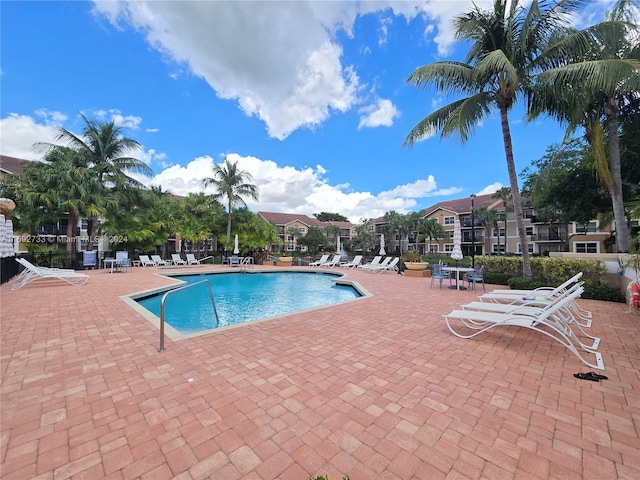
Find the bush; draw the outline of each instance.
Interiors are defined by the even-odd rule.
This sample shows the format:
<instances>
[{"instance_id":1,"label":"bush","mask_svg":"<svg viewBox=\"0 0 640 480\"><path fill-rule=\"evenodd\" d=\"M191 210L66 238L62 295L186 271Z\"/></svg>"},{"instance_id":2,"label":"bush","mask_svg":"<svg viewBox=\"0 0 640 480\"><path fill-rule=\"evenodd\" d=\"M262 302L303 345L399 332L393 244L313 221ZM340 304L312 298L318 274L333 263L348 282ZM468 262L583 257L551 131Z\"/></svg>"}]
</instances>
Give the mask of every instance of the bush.
<instances>
[{"instance_id":1,"label":"bush","mask_svg":"<svg viewBox=\"0 0 640 480\"><path fill-rule=\"evenodd\" d=\"M511 289L516 290L532 290L544 286L539 282L535 280L527 280L522 277L512 277L508 279L508 284Z\"/></svg>"},{"instance_id":2,"label":"bush","mask_svg":"<svg viewBox=\"0 0 640 480\"><path fill-rule=\"evenodd\" d=\"M485 283L493 284L498 285L508 285L508 281L511 275L503 273L497 272L486 272L485 270L484 275Z\"/></svg>"},{"instance_id":3,"label":"bush","mask_svg":"<svg viewBox=\"0 0 640 480\"><path fill-rule=\"evenodd\" d=\"M626 303L626 298L624 293L618 289L606 286L590 286L585 288L582 298L589 299L607 301L623 303Z\"/></svg>"}]
</instances>

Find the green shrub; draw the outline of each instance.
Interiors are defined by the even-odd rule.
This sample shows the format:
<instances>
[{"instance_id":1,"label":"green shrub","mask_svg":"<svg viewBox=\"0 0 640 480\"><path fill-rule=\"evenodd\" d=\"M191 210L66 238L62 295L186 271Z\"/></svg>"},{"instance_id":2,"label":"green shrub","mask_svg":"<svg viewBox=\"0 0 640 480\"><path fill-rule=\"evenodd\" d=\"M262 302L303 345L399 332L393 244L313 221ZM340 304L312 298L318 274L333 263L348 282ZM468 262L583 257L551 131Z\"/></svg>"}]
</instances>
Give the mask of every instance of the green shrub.
<instances>
[{"instance_id":1,"label":"green shrub","mask_svg":"<svg viewBox=\"0 0 640 480\"><path fill-rule=\"evenodd\" d=\"M511 289L516 290L532 290L544 286L539 282L535 280L527 280L522 277L512 277L508 279L508 284Z\"/></svg>"},{"instance_id":2,"label":"green shrub","mask_svg":"<svg viewBox=\"0 0 640 480\"><path fill-rule=\"evenodd\" d=\"M585 290L581 298L588 299L625 303L626 303L626 298L624 293L618 289L606 286L590 286L585 288Z\"/></svg>"},{"instance_id":3,"label":"green shrub","mask_svg":"<svg viewBox=\"0 0 640 480\"><path fill-rule=\"evenodd\" d=\"M505 273L495 272L488 272L484 271L484 277L485 283L499 285L508 285L508 281L511 275Z\"/></svg>"}]
</instances>

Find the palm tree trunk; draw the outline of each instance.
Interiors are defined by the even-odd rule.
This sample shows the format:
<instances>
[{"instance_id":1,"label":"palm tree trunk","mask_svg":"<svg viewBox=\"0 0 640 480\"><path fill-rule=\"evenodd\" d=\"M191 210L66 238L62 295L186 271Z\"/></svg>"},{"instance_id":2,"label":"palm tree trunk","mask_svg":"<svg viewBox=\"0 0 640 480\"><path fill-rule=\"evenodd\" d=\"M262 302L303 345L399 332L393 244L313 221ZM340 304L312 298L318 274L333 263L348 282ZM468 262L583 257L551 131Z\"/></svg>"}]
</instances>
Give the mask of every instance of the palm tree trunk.
<instances>
[{"instance_id":1,"label":"palm tree trunk","mask_svg":"<svg viewBox=\"0 0 640 480\"><path fill-rule=\"evenodd\" d=\"M523 263L523 277L526 279L532 279L532 274L526 234L524 226L524 220L520 194L514 160L512 142L506 107L501 106L500 111L502 130L508 171L512 198L516 219L516 223L520 239ZM505 217L505 236L506 234L506 215Z\"/></svg>"},{"instance_id":2,"label":"palm tree trunk","mask_svg":"<svg viewBox=\"0 0 640 480\"><path fill-rule=\"evenodd\" d=\"M78 220L77 216L69 210L68 220L67 227L67 237L66 250L67 254L73 254L75 251L75 240L76 242L75 233L76 227Z\"/></svg>"},{"instance_id":3,"label":"palm tree trunk","mask_svg":"<svg viewBox=\"0 0 640 480\"><path fill-rule=\"evenodd\" d=\"M607 117L607 124L609 136L609 158L610 170L612 182L608 185L612 202L614 216L616 227L616 240L618 252L629 252L631 244L631 236L626 217L624 206L624 202L622 188L622 183L619 142L619 135L618 131L619 127L618 116L619 109L617 100L610 99L605 105L605 110Z\"/></svg>"},{"instance_id":4,"label":"palm tree trunk","mask_svg":"<svg viewBox=\"0 0 640 480\"><path fill-rule=\"evenodd\" d=\"M228 214L227 229L225 245L225 252L228 252L230 244L231 224L231 201L229 201L228 206Z\"/></svg>"}]
</instances>

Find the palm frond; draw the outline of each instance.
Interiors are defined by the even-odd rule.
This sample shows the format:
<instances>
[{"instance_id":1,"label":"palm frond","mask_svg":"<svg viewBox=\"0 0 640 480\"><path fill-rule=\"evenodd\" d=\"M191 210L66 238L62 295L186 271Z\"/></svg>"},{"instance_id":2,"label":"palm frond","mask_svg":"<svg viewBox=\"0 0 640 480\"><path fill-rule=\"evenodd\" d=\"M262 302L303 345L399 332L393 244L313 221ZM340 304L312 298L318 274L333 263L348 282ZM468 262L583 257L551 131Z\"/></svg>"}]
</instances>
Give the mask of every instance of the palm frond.
<instances>
[{"instance_id":1,"label":"palm frond","mask_svg":"<svg viewBox=\"0 0 640 480\"><path fill-rule=\"evenodd\" d=\"M471 92L477 90L473 69L470 65L459 62L448 61L446 62L437 62L417 68L407 79L406 83L412 84L421 88L426 88L431 84L439 93L449 94L453 92Z\"/></svg>"}]
</instances>

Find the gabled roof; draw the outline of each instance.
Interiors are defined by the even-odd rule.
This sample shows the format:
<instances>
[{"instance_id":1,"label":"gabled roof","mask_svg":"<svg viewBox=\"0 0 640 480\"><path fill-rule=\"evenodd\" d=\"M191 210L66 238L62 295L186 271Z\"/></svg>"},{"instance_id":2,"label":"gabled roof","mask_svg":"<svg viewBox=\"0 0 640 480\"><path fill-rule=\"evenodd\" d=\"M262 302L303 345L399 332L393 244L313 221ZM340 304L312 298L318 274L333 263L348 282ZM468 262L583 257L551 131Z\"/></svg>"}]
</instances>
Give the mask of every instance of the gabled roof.
<instances>
[{"instance_id":1,"label":"gabled roof","mask_svg":"<svg viewBox=\"0 0 640 480\"><path fill-rule=\"evenodd\" d=\"M257 212L258 215L268 222L272 222L276 225L284 226L296 222L296 221L308 226L315 226L320 227L326 225L323 223L316 219L303 214L275 213L277 212Z\"/></svg>"},{"instance_id":2,"label":"gabled roof","mask_svg":"<svg viewBox=\"0 0 640 480\"><path fill-rule=\"evenodd\" d=\"M471 197L464 197L457 199L440 202L432 206L425 209L421 212L422 216L425 217L430 215L439 209L445 210L457 215L471 213ZM473 203L475 208L485 207L495 209L502 209L502 201L492 198L493 194L477 195Z\"/></svg>"},{"instance_id":3,"label":"gabled roof","mask_svg":"<svg viewBox=\"0 0 640 480\"><path fill-rule=\"evenodd\" d=\"M326 224L328 224L327 223L338 227L342 229L350 229L356 226L352 223L347 221L329 221L327 222L322 222Z\"/></svg>"},{"instance_id":4,"label":"gabled roof","mask_svg":"<svg viewBox=\"0 0 640 480\"><path fill-rule=\"evenodd\" d=\"M4 155L0 155L0 171L5 174L19 175L23 173L24 167L25 164L31 162L31 160L22 159L14 157Z\"/></svg>"}]
</instances>

